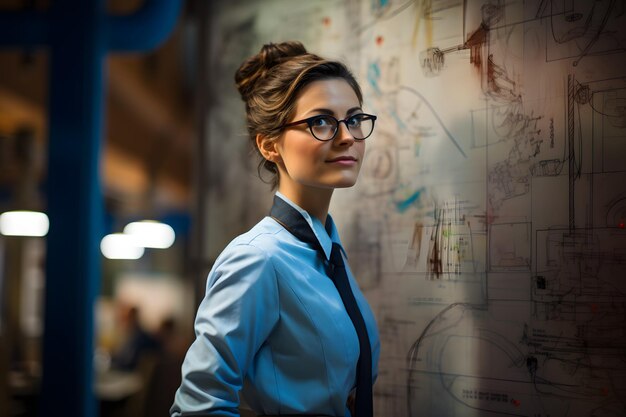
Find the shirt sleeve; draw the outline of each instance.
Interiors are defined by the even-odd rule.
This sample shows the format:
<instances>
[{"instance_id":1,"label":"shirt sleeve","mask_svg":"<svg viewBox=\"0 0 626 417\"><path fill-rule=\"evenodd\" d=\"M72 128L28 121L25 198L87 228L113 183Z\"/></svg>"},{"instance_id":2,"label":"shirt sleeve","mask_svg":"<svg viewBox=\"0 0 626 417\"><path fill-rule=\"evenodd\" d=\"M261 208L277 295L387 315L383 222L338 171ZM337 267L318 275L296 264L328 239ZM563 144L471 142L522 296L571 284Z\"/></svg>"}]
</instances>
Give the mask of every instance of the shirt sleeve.
<instances>
[{"instance_id":1,"label":"shirt sleeve","mask_svg":"<svg viewBox=\"0 0 626 417\"><path fill-rule=\"evenodd\" d=\"M182 383L175 396L174 403L170 411L172 417L200 415L238 416L239 394L246 374L250 368L255 354L268 337L278 320L279 315L278 292L274 267L264 251L253 246L241 244L229 247L221 254L208 277L206 294L199 307L195 323L196 338L188 351L182 366Z\"/></svg>"}]
</instances>

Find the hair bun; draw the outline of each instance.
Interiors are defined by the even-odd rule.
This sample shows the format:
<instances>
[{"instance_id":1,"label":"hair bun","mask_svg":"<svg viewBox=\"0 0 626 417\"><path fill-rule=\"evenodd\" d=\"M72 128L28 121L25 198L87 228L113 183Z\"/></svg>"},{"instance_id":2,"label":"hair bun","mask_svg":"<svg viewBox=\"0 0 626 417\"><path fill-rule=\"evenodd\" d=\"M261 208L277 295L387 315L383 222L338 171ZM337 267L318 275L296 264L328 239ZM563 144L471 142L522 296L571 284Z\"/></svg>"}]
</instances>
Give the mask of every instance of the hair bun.
<instances>
[{"instance_id":1,"label":"hair bun","mask_svg":"<svg viewBox=\"0 0 626 417\"><path fill-rule=\"evenodd\" d=\"M239 68L235 74L236 85L243 100L247 101L259 80L263 78L270 69L292 57L303 55L308 53L302 43L295 41L289 41L276 44L272 43L263 45L259 53L247 59Z\"/></svg>"}]
</instances>

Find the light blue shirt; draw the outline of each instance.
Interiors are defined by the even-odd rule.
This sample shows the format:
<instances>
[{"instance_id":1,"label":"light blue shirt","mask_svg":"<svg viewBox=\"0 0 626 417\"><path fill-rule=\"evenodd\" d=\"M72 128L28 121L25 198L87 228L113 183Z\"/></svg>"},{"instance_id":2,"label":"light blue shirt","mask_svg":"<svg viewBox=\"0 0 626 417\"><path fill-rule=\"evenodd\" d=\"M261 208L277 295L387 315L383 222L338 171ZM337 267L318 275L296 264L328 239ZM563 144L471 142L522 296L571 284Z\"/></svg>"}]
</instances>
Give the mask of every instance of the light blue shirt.
<instances>
[{"instance_id":1,"label":"light blue shirt","mask_svg":"<svg viewBox=\"0 0 626 417\"><path fill-rule=\"evenodd\" d=\"M333 283L325 273L324 262L312 246L299 240L270 217L266 217L249 231L235 238L221 253L208 276L206 294L198 310L195 325L196 338L188 351L182 367L182 382L170 411L172 416L205 415L238 416L239 392L256 414L322 414L334 416L350 416L345 403L356 382L356 366L359 354L359 344L357 334ZM375 318L346 263L350 284L365 321L371 345L373 374L376 378L380 344ZM277 195L300 211L311 227L329 260L333 242L341 243L336 228L330 217L330 236L322 223L282 195Z\"/></svg>"}]
</instances>

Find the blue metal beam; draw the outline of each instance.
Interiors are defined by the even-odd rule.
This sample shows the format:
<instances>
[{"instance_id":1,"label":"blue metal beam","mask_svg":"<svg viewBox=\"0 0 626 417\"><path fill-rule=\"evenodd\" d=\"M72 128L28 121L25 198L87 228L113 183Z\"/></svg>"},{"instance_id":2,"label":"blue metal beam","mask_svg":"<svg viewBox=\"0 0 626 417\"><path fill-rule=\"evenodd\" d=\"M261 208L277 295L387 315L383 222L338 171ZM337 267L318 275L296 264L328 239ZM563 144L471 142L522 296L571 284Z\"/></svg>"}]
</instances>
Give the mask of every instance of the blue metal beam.
<instances>
[{"instance_id":1,"label":"blue metal beam","mask_svg":"<svg viewBox=\"0 0 626 417\"><path fill-rule=\"evenodd\" d=\"M136 51L143 51L153 49L162 43L167 37L175 26L181 9L181 0L157 1L147 1L141 9L131 15L125 16L111 16L108 20L108 41L110 50L127 52Z\"/></svg>"},{"instance_id":2,"label":"blue metal beam","mask_svg":"<svg viewBox=\"0 0 626 417\"><path fill-rule=\"evenodd\" d=\"M182 7L182 0L147 0L142 8L129 15L112 15L107 17L105 23L100 29L105 29L108 37L107 43L109 51L131 52L146 51L158 47L168 36L175 26ZM7 11L0 13L0 47L37 47L48 46L50 42L50 17L48 13L38 12Z\"/></svg>"}]
</instances>

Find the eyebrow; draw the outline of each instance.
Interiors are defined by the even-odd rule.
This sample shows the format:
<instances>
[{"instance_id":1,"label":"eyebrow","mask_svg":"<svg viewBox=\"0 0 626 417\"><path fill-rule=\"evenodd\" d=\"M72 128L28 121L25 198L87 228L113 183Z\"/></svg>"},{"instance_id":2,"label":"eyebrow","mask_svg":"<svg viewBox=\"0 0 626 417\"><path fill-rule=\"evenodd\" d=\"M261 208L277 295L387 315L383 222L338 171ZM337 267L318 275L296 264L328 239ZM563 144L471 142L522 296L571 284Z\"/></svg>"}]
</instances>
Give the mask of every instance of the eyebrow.
<instances>
[{"instance_id":1,"label":"eyebrow","mask_svg":"<svg viewBox=\"0 0 626 417\"><path fill-rule=\"evenodd\" d=\"M333 115L334 117L335 113L333 110L325 108L317 108L309 111L309 113L316 112L323 114ZM361 107L354 107L350 109L349 109L346 114L348 115L353 113L357 111L362 111Z\"/></svg>"}]
</instances>

